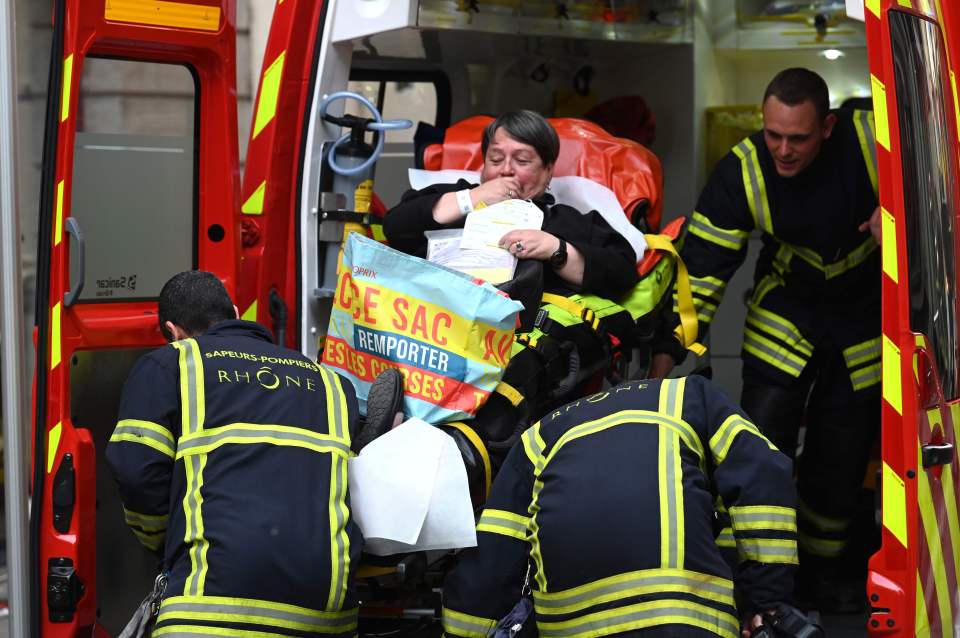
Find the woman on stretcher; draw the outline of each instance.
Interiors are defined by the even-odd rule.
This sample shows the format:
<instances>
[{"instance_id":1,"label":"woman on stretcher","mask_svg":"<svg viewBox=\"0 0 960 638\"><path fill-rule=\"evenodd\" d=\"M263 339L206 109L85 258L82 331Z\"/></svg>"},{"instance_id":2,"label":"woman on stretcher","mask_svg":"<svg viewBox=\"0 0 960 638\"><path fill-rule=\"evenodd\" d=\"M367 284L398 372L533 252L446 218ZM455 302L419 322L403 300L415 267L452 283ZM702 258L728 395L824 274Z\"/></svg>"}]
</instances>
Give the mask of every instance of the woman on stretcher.
<instances>
[{"instance_id":1,"label":"woman on stretcher","mask_svg":"<svg viewBox=\"0 0 960 638\"><path fill-rule=\"evenodd\" d=\"M616 299L629 291L637 282L636 255L630 244L595 211L584 214L569 206L557 204L547 190L560 149L560 141L554 128L539 114L526 110L502 114L485 128L482 140L483 167L478 185L461 180L455 184L434 185L417 191L408 191L384 219L384 232L392 248L424 258L428 249L424 231L463 227L466 216L475 209L512 199L527 199L544 212L542 230L513 230L502 237L499 245L519 258L516 280L531 281L530 271L543 269L542 290L564 294L578 292ZM531 299L529 290L519 298ZM533 301L534 311L539 302L538 294Z\"/></svg>"}]
</instances>

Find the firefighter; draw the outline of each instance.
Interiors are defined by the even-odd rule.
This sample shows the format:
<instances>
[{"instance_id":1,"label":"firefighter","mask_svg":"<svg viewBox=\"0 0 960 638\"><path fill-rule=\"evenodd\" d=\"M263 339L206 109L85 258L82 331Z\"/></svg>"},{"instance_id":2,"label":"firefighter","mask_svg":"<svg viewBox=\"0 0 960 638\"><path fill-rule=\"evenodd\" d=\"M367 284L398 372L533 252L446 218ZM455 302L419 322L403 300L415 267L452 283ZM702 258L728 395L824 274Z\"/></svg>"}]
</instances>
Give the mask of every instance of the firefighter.
<instances>
[{"instance_id":1,"label":"firefighter","mask_svg":"<svg viewBox=\"0 0 960 638\"><path fill-rule=\"evenodd\" d=\"M295 352L272 344L270 333L257 323L241 321L222 283L213 274L188 270L167 281L159 296L159 323L169 345L143 356L132 370L122 394L117 425L105 452L120 489L126 522L144 546L162 554L162 567L169 575L154 635L228 635L355 636L358 607L350 579L360 553L360 534L351 517L347 489L347 460L358 411L352 385Z\"/></svg>"},{"instance_id":2,"label":"firefighter","mask_svg":"<svg viewBox=\"0 0 960 638\"><path fill-rule=\"evenodd\" d=\"M799 426L805 420L806 434L798 465L800 580L806 597L825 611L855 611L864 604L862 581L843 574L844 557L871 447L878 429L881 373L879 211L873 114L866 111L829 111L828 89L821 76L800 67L779 72L767 87L763 103L764 129L739 142L716 166L691 216L681 255L688 268L702 335L709 326L729 280L745 259L749 234L759 230L763 241L744 327L741 405L765 435L792 458L797 450ZM662 343L652 371L662 377L685 354L682 346Z\"/></svg>"},{"instance_id":3,"label":"firefighter","mask_svg":"<svg viewBox=\"0 0 960 638\"><path fill-rule=\"evenodd\" d=\"M556 409L526 431L511 451L495 482L478 524L478 546L462 552L444 587L443 622L446 635L459 638L483 638L530 588L540 638L587 638L626 633L648 636L737 638L742 616L754 627L758 614L790 599L797 560L795 497L791 477L792 465L716 387L700 376L679 379L631 381ZM741 561L734 575L715 544L714 499L719 496L732 516L733 532ZM740 595L739 616L734 601L734 578Z\"/></svg>"}]
</instances>

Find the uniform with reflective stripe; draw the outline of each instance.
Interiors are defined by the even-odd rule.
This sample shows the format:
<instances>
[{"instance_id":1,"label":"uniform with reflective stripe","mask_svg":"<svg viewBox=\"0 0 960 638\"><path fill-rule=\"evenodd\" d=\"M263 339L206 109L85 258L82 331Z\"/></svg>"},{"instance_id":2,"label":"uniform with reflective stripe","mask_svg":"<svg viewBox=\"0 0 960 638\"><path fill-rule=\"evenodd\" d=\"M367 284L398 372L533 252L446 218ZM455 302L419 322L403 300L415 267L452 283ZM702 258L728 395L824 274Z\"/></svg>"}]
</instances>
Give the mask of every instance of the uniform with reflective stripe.
<instances>
[{"instance_id":1,"label":"uniform with reflective stripe","mask_svg":"<svg viewBox=\"0 0 960 638\"><path fill-rule=\"evenodd\" d=\"M230 635L355 636L357 613L350 577L359 554L359 534L350 516L346 469L357 408L351 385L295 352L275 346L265 328L240 320L219 323L201 335L174 343L142 357L131 373L121 399L119 420L106 452L120 487L126 521L142 544L153 550L164 549L164 567L171 572L154 636Z\"/></svg>"},{"instance_id":2,"label":"uniform with reflective stripe","mask_svg":"<svg viewBox=\"0 0 960 638\"><path fill-rule=\"evenodd\" d=\"M478 525L478 547L464 550L444 587L444 630L449 636L484 638L498 619L503 617L516 602L529 563L537 625L540 636L591 638L647 628L653 636L674 636L682 627L692 635L737 637L739 628L730 569L721 556L713 533L713 490L732 513L733 529L728 541L737 543L743 563L741 588L750 609L790 598L796 551L796 530L791 464L716 388L699 376L679 379L635 381L622 384L554 410L526 431L510 453L496 478Z\"/></svg>"}]
</instances>

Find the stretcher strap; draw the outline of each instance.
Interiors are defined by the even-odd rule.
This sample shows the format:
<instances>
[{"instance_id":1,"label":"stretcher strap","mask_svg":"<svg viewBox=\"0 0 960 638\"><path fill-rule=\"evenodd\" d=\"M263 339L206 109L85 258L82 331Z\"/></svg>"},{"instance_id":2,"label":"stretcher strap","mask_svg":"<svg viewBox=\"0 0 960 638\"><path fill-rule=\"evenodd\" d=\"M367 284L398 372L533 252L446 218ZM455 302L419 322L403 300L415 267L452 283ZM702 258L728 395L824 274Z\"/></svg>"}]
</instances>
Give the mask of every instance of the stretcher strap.
<instances>
[{"instance_id":1,"label":"stretcher strap","mask_svg":"<svg viewBox=\"0 0 960 638\"><path fill-rule=\"evenodd\" d=\"M476 449L482 460L484 471L485 484L484 495L484 501L489 496L492 480L492 467L489 455L483 442L474 430L462 422L449 422L443 425L449 426L459 431L465 436Z\"/></svg>"},{"instance_id":2,"label":"stretcher strap","mask_svg":"<svg viewBox=\"0 0 960 638\"><path fill-rule=\"evenodd\" d=\"M551 293L543 293L542 297L542 301L553 305L567 312L576 317L579 317L591 326L595 331L599 330L600 322L593 310L573 300L563 296Z\"/></svg>"},{"instance_id":3,"label":"stretcher strap","mask_svg":"<svg viewBox=\"0 0 960 638\"><path fill-rule=\"evenodd\" d=\"M508 400L514 407L518 407L523 402L524 398L523 394L518 390L506 382L500 381L493 391L499 394Z\"/></svg>"},{"instance_id":4,"label":"stretcher strap","mask_svg":"<svg viewBox=\"0 0 960 638\"><path fill-rule=\"evenodd\" d=\"M664 235L646 234L645 238L649 248L663 251L672 255L677 265L677 281L678 311L680 322L673 332L683 346L698 355L703 355L707 351L703 345L697 342L698 334L698 318L694 307L689 277L686 266L670 239Z\"/></svg>"}]
</instances>

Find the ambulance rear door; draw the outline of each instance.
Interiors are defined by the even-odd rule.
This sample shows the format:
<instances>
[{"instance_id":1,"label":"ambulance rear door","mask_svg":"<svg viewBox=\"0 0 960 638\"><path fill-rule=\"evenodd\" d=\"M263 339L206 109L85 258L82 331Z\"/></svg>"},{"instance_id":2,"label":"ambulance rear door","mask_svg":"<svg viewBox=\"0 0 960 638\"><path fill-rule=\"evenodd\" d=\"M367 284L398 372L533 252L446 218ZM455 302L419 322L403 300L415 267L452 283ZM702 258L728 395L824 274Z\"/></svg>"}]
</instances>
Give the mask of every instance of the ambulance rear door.
<instances>
[{"instance_id":1,"label":"ambulance rear door","mask_svg":"<svg viewBox=\"0 0 960 638\"><path fill-rule=\"evenodd\" d=\"M871 636L960 636L960 525L957 508L960 483L956 455L960 409L960 335L957 299L957 226L960 207L956 91L958 10L939 0L885 0L866 3L866 23L877 136L878 175L882 210L882 335L878 347L882 352L882 548L871 560L867 591L873 610L867 625Z\"/></svg>"},{"instance_id":2,"label":"ambulance rear door","mask_svg":"<svg viewBox=\"0 0 960 638\"><path fill-rule=\"evenodd\" d=\"M163 282L177 272L198 267L215 272L233 293L238 267L239 238L234 215L239 193L235 51L235 4L233 0L56 0L42 176L36 309L35 433L31 533L31 635L42 636L116 635L153 584L159 561L140 546L126 525L114 482L103 460L103 451L115 424L119 394L128 371L140 355L163 343L158 329L156 300Z\"/></svg>"}]
</instances>

